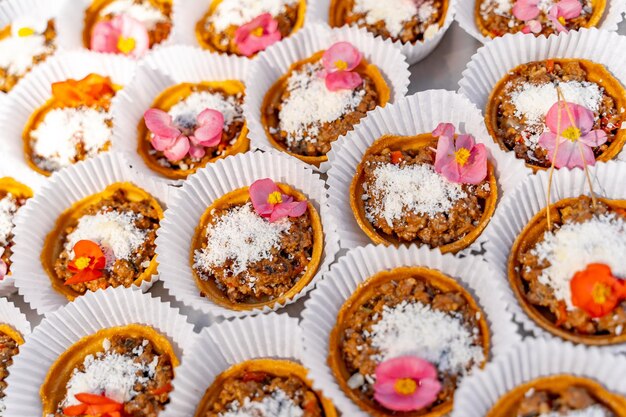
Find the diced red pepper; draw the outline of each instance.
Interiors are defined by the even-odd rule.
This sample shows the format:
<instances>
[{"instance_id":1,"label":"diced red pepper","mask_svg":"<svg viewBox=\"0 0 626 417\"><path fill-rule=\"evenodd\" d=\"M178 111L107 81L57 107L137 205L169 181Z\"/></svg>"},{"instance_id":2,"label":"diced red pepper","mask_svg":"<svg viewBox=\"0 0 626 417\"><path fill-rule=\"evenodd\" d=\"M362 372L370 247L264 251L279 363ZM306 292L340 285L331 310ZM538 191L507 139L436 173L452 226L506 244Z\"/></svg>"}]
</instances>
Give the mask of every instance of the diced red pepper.
<instances>
[{"instance_id":1,"label":"diced red pepper","mask_svg":"<svg viewBox=\"0 0 626 417\"><path fill-rule=\"evenodd\" d=\"M402 161L403 157L402 152L400 151L392 151L391 154L391 160L392 164L398 164Z\"/></svg>"},{"instance_id":2,"label":"diced red pepper","mask_svg":"<svg viewBox=\"0 0 626 417\"><path fill-rule=\"evenodd\" d=\"M550 59L546 61L546 68L548 73L553 73L555 68L555 61Z\"/></svg>"},{"instance_id":3,"label":"diced red pepper","mask_svg":"<svg viewBox=\"0 0 626 417\"><path fill-rule=\"evenodd\" d=\"M242 378L244 382L254 381L256 382L260 382L264 381L267 375L263 372L245 372Z\"/></svg>"},{"instance_id":4,"label":"diced red pepper","mask_svg":"<svg viewBox=\"0 0 626 417\"><path fill-rule=\"evenodd\" d=\"M159 395L170 392L172 389L172 385L169 383L155 389L151 390L150 393L154 395Z\"/></svg>"},{"instance_id":5,"label":"diced red pepper","mask_svg":"<svg viewBox=\"0 0 626 417\"><path fill-rule=\"evenodd\" d=\"M564 324L566 322L567 318L567 313L566 306L564 302L560 302L558 305L558 310L557 317L556 326L560 326Z\"/></svg>"}]
</instances>

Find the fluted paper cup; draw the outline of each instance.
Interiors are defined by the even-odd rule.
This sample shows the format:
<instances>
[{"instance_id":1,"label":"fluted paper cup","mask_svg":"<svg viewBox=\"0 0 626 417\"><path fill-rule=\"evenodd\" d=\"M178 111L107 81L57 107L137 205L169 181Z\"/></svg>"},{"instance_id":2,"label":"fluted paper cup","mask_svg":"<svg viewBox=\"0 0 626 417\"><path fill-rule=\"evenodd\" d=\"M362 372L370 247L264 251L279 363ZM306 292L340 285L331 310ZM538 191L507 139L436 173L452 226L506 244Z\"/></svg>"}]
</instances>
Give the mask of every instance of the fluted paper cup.
<instances>
[{"instance_id":1,"label":"fluted paper cup","mask_svg":"<svg viewBox=\"0 0 626 417\"><path fill-rule=\"evenodd\" d=\"M23 213L16 219L14 252L11 258L15 284L19 292L29 304L41 314L48 314L68 303L67 298L53 289L48 275L41 264L40 258L46 236L54 228L59 216L75 202L104 190L108 185L118 182L130 182L143 189L157 199L164 209L167 205L170 191L166 183L146 175L132 167L123 154L109 152L87 161L83 161L54 175L22 209ZM154 274L150 279L146 279L139 285L133 284L131 288L146 291L159 277Z\"/></svg>"},{"instance_id":2,"label":"fluted paper cup","mask_svg":"<svg viewBox=\"0 0 626 417\"><path fill-rule=\"evenodd\" d=\"M279 44L273 45L252 62L246 81L248 88L247 96L244 106L244 113L250 132L251 146L263 150L288 154L274 147L267 138L266 133L261 121L261 107L266 94L275 82L287 72L292 64L310 57L317 52L327 49L335 43L341 41L349 42L362 52L364 57L380 70L391 90L391 103L407 94L410 75L405 57L396 49L392 47L390 42L385 42L364 31L355 28L345 27L337 29L332 29L320 24L310 24L305 28ZM367 119L367 115L361 122Z\"/></svg>"},{"instance_id":3,"label":"fluted paper cup","mask_svg":"<svg viewBox=\"0 0 626 417\"><path fill-rule=\"evenodd\" d=\"M329 188L329 202L333 210L332 215L337 226L342 248L350 248L367 245L372 242L356 222L349 200L351 182L365 153L374 141L387 134L410 136L432 132L440 122L451 122L460 132L474 135L478 143L484 143L490 152L490 161L495 165L500 197L512 191L527 174L523 162L504 152L492 141L486 129L480 111L464 97L453 92L441 90L428 90L399 100L395 103L375 110L352 131L338 140L329 154L328 184ZM485 239L483 234L471 245L471 249L478 249Z\"/></svg>"},{"instance_id":4,"label":"fluted paper cup","mask_svg":"<svg viewBox=\"0 0 626 417\"><path fill-rule=\"evenodd\" d=\"M335 225L330 218L324 182L308 167L295 159L272 153L249 152L220 160L189 177L180 190L173 196L157 237L157 252L159 259L168 259L167 263L158 266L164 285L177 300L188 306L207 314L227 317L249 315L276 310L301 298L311 289L334 260L339 248ZM324 236L324 246L321 262L316 274L308 285L284 304L276 302L271 308L266 306L262 309L236 311L218 305L202 295L193 277L192 268L189 261L194 233L204 212L214 201L227 193L252 184L257 179L270 178L276 182L286 183L304 194L320 214Z\"/></svg>"},{"instance_id":5,"label":"fluted paper cup","mask_svg":"<svg viewBox=\"0 0 626 417\"><path fill-rule=\"evenodd\" d=\"M486 239L486 258L498 273L498 279L508 285L508 260L513 245L522 230L535 215L547 206L547 195L549 171L543 171L534 176L530 176L512 193L504 198L498 211L485 231L484 235ZM626 162L611 161L588 168L595 193L599 197L605 197L611 199L626 199L626 189L623 184L623 178L626 178ZM567 170L562 169L554 172L552 181L551 204L565 198L590 195L590 189L583 169ZM523 310L509 285L504 295L510 310L514 315L515 319L521 323L525 330L539 337L556 338L536 324ZM602 347L602 349L621 351L626 350L626 344Z\"/></svg>"},{"instance_id":6,"label":"fluted paper cup","mask_svg":"<svg viewBox=\"0 0 626 417\"><path fill-rule=\"evenodd\" d=\"M20 309L11 302L4 298L0 298L0 324L7 324L15 330L19 332L24 339L31 333L31 326L25 315L20 310Z\"/></svg>"},{"instance_id":7,"label":"fluted paper cup","mask_svg":"<svg viewBox=\"0 0 626 417\"><path fill-rule=\"evenodd\" d=\"M102 329L133 324L142 324L151 327L169 340L176 356L184 361L196 340L193 327L180 312L169 304L142 292L121 288L109 288L109 289L87 294L46 318L42 322L27 339L10 369L5 401L7 408L6 416L23 417L42 416L41 400L39 391L51 365L71 346L83 338L93 334Z\"/></svg>"},{"instance_id":8,"label":"fluted paper cup","mask_svg":"<svg viewBox=\"0 0 626 417\"><path fill-rule=\"evenodd\" d=\"M516 326L506 308L502 295L505 290L495 273L481 257L473 256L461 258L414 246L396 248L370 245L351 250L335 264L319 283L309 299L306 303L301 326L304 334L304 364L310 371L310 376L314 382L314 387L323 391L345 415L353 417L365 417L369 416L346 396L336 381L332 371L327 363L330 334L336 323L338 313L345 302L354 292L360 284L379 272L405 266L420 266L438 270L453 278L473 295L486 316L490 329L491 345L491 359L505 353L520 340Z\"/></svg>"},{"instance_id":9,"label":"fluted paper cup","mask_svg":"<svg viewBox=\"0 0 626 417\"><path fill-rule=\"evenodd\" d=\"M409 65L412 65L422 60L435 50L443 38L453 21L456 10L460 6L457 4L467 2L470 0L450 0L443 24L432 38L422 42L410 43L405 43L398 41L385 40L386 43L390 42L402 52L407 58ZM307 19L313 22L320 21L328 24L329 20L330 4L331 0L315 0L309 2L309 8L307 14ZM375 36L378 38L383 39L379 36Z\"/></svg>"},{"instance_id":10,"label":"fluted paper cup","mask_svg":"<svg viewBox=\"0 0 626 417\"><path fill-rule=\"evenodd\" d=\"M626 382L623 377L626 372L626 357L613 355L594 349L555 341L537 340L527 340L506 354L497 358L484 369L463 380L455 396L455 407L451 417L483 417L503 395L520 385L541 377L566 374L587 378L594 380L613 393L626 395Z\"/></svg>"}]
</instances>

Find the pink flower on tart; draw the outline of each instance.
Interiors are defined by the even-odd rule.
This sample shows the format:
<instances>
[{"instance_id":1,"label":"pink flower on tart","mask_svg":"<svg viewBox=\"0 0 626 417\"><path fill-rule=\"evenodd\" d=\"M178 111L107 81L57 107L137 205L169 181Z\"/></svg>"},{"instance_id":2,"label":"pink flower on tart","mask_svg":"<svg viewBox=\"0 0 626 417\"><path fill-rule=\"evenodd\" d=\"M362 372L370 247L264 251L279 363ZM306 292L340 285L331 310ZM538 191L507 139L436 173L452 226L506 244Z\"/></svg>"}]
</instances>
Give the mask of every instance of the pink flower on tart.
<instances>
[{"instance_id":1,"label":"pink flower on tart","mask_svg":"<svg viewBox=\"0 0 626 417\"><path fill-rule=\"evenodd\" d=\"M433 403L441 389L441 384L437 378L437 369L430 363L420 358L413 356L404 356L388 360L378 365L375 372L376 380L374 387L374 398L382 405L391 410L404 412L420 410Z\"/></svg>"},{"instance_id":2,"label":"pink flower on tart","mask_svg":"<svg viewBox=\"0 0 626 417\"><path fill-rule=\"evenodd\" d=\"M126 55L136 58L142 57L149 48L150 44L148 31L144 25L139 21L129 16L123 14L114 17L113 19L106 21L100 21L94 26L91 38L90 49L97 52L113 53Z\"/></svg>"},{"instance_id":3,"label":"pink flower on tart","mask_svg":"<svg viewBox=\"0 0 626 417\"><path fill-rule=\"evenodd\" d=\"M537 34L541 32L542 28L542 27L541 23L537 20L531 20L527 22L526 23L526 27L525 25L523 29L522 27L522 33L529 34L527 33L532 33Z\"/></svg>"},{"instance_id":4,"label":"pink flower on tart","mask_svg":"<svg viewBox=\"0 0 626 417\"><path fill-rule=\"evenodd\" d=\"M258 52L262 51L271 45L281 40L282 36L278 28L278 21L274 19L270 13L263 13L249 22L236 29L234 40L240 52L246 56L251 56Z\"/></svg>"},{"instance_id":5,"label":"pink flower on tart","mask_svg":"<svg viewBox=\"0 0 626 417\"><path fill-rule=\"evenodd\" d=\"M540 14L540 10L538 6L539 0L517 0L514 5L512 11L513 15L518 19L524 21L529 21L537 18Z\"/></svg>"},{"instance_id":6,"label":"pink flower on tart","mask_svg":"<svg viewBox=\"0 0 626 417\"><path fill-rule=\"evenodd\" d=\"M347 42L338 42L326 50L322 58L324 69L321 75L325 79L325 83L328 90L333 91L337 91L346 89L351 90L359 86L363 83L363 79L358 73L353 71L360 63L362 59L362 55L360 51L351 44Z\"/></svg>"},{"instance_id":7,"label":"pink flower on tart","mask_svg":"<svg viewBox=\"0 0 626 417\"><path fill-rule=\"evenodd\" d=\"M548 17L559 32L566 32L568 31L565 25L567 20L578 17L582 12L582 3L578 0L562 0L553 6L548 13Z\"/></svg>"},{"instance_id":8,"label":"pink flower on tart","mask_svg":"<svg viewBox=\"0 0 626 417\"><path fill-rule=\"evenodd\" d=\"M270 179L266 178L255 181L249 188L250 197L256 213L265 218L268 218L271 223L286 217L298 217L304 214L308 207L308 201L294 201L293 197L282 193L278 186Z\"/></svg>"},{"instance_id":9,"label":"pink flower on tart","mask_svg":"<svg viewBox=\"0 0 626 417\"><path fill-rule=\"evenodd\" d=\"M546 124L549 131L542 134L539 140L539 145L549 151L548 155L557 168L567 167L568 168L582 167L586 165L594 165L596 160L592 149L605 143L607 139L606 131L600 130L593 130L594 124L594 113L586 108L577 104L559 101L552 106L546 115Z\"/></svg>"},{"instance_id":10,"label":"pink flower on tart","mask_svg":"<svg viewBox=\"0 0 626 417\"><path fill-rule=\"evenodd\" d=\"M438 137L438 143L435 160L435 171L443 176L451 182L470 184L478 184L484 180L487 175L487 151L484 144L476 144L473 136L469 135L459 135L455 140L455 127L449 123L440 123L432 133L434 137Z\"/></svg>"},{"instance_id":11,"label":"pink flower on tart","mask_svg":"<svg viewBox=\"0 0 626 417\"><path fill-rule=\"evenodd\" d=\"M183 159L187 154L196 159L202 158L206 153L205 148L217 146L221 140L224 122L224 118L221 112L211 109L206 109L199 114L192 129L177 125L168 113L158 109L148 109L143 116L147 127L153 134L151 141L153 148L164 153L165 157L170 161L174 162Z\"/></svg>"}]
</instances>

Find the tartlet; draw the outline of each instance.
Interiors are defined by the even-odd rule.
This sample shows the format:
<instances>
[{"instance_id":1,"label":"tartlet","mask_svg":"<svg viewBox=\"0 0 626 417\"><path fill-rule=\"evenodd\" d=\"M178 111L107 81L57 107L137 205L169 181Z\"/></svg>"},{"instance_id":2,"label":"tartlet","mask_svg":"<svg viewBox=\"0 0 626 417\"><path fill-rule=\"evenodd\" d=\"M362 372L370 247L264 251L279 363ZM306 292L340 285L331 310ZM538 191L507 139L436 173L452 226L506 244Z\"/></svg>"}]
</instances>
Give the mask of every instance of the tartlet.
<instances>
[{"instance_id":1,"label":"tartlet","mask_svg":"<svg viewBox=\"0 0 626 417\"><path fill-rule=\"evenodd\" d=\"M174 378L174 368L178 366L179 362L168 339L149 326L137 324L130 324L126 326L107 328L85 337L76 342L60 355L50 367L40 390L43 413L43 417L55 416L60 417L68 415L62 411L70 406L80 407L82 402L76 395L85 394L102 397L121 405L124 413L139 416L156 416L166 406L171 388L171 383Z\"/></svg>"},{"instance_id":2,"label":"tartlet","mask_svg":"<svg viewBox=\"0 0 626 417\"><path fill-rule=\"evenodd\" d=\"M221 111L224 116L224 129L221 142L218 146L205 148L206 153L204 157L197 159L187 154L182 160L173 162L168 160L162 151L157 151L150 143L153 133L149 131L144 120L138 124L138 144L137 151L150 169L170 179L184 179L209 163L245 151L249 149L248 129L243 114L242 106L245 92L245 87L243 83L237 80L226 80L197 83L180 83L165 89L153 102L151 107L170 113L174 121L191 116L194 120L204 109L209 108Z\"/></svg>"},{"instance_id":3,"label":"tartlet","mask_svg":"<svg viewBox=\"0 0 626 417\"><path fill-rule=\"evenodd\" d=\"M390 100L391 90L378 68L363 58L353 72L359 73L363 80L363 84L352 90L330 91L324 87L324 81L320 76L323 69L322 61L325 51L319 51L310 57L292 64L289 70L272 85L265 95L261 107L261 122L269 142L276 148L307 163L318 166L329 159L327 155L334 141L351 130L371 110L379 106L384 107Z\"/></svg>"},{"instance_id":4,"label":"tartlet","mask_svg":"<svg viewBox=\"0 0 626 417\"><path fill-rule=\"evenodd\" d=\"M6 264L7 268L7 273L10 273L10 267L11 265L10 258L12 254L13 238L13 218L21 206L23 206L29 198L33 197L33 192L30 187L17 181L11 177L0 177L0 260Z\"/></svg>"},{"instance_id":5,"label":"tartlet","mask_svg":"<svg viewBox=\"0 0 626 417\"><path fill-rule=\"evenodd\" d=\"M193 236L189 260L197 286L203 295L218 305L237 311L242 311L265 307L271 307L277 303L283 303L292 298L310 283L319 268L323 254L324 236L320 216L310 200L305 214L295 218L288 218L272 223L256 214L250 200L249 187L244 187L228 193L214 201L206 210L202 216ZM305 195L286 184L276 184L283 194L293 197L294 201L306 201ZM224 248L227 243L230 249ZM228 234L220 237L223 232Z\"/></svg>"},{"instance_id":6,"label":"tartlet","mask_svg":"<svg viewBox=\"0 0 626 417\"><path fill-rule=\"evenodd\" d=\"M13 364L13 357L19 354L19 348L24 342L22 334L10 325L3 322L0 326L0 357L3 359L0 362L0 411L4 412L5 408L4 399L6 394L3 392L7 389L6 379L9 374L8 368Z\"/></svg>"},{"instance_id":7,"label":"tartlet","mask_svg":"<svg viewBox=\"0 0 626 417\"><path fill-rule=\"evenodd\" d=\"M87 292L109 287L138 285L147 280L156 272L157 264L155 249L156 232L163 217L163 211L157 200L147 192L130 183L119 182L110 185L101 192L87 197L76 202L58 217L55 227L46 237L40 258L53 288L71 301ZM86 240L92 241L101 247L106 259L101 278L67 286L65 282L73 276L70 266L73 261L72 254L77 243Z\"/></svg>"},{"instance_id":8,"label":"tartlet","mask_svg":"<svg viewBox=\"0 0 626 417\"><path fill-rule=\"evenodd\" d=\"M334 406L318 392L313 390L311 381L307 380L307 371L303 366L296 362L284 359L252 359L232 366L217 376L211 385L206 391L195 412L194 417L219 417L225 412L253 412L263 408L270 409L280 402L281 410L295 413L306 409L306 416L315 417L337 417Z\"/></svg>"},{"instance_id":9,"label":"tartlet","mask_svg":"<svg viewBox=\"0 0 626 417\"><path fill-rule=\"evenodd\" d=\"M556 89L550 86L558 82L567 101L582 105L594 113L595 121L594 129L603 129L607 134L607 142L593 149L597 161L607 161L616 157L622 149L626 140L626 132L620 128L626 117L623 111L626 106L626 88L602 65L588 60L563 58L531 62L518 66L507 73L494 87L487 102L485 113L485 122L488 130L493 139L503 150L515 152L517 158L525 160L527 166L536 171L550 167L547 151L538 144L540 135L546 130L545 118L548 111L557 101Z\"/></svg>"},{"instance_id":10,"label":"tartlet","mask_svg":"<svg viewBox=\"0 0 626 417\"><path fill-rule=\"evenodd\" d=\"M478 185L452 183L433 169L438 139L430 134L421 134L416 136L402 136L388 135L378 139L368 148L357 168L350 187L350 204L358 225L374 244L396 245L406 243L424 244L439 249L442 253L457 252L472 244L488 224L494 212L498 196L498 189L493 166L488 162L488 176ZM421 184L428 181L440 191L440 200L432 201L433 189L424 187L415 190L416 198L410 202L418 208L413 210L408 208L404 202L394 203L401 195L408 195L409 191L398 182L377 185L379 178L398 181L403 171L410 177L415 176L420 180L411 180L411 184ZM395 152L401 152L401 160L394 163Z\"/></svg>"},{"instance_id":11,"label":"tartlet","mask_svg":"<svg viewBox=\"0 0 626 417\"><path fill-rule=\"evenodd\" d=\"M346 395L363 410L372 416L379 417L398 415L395 411L386 408L374 399L374 381L372 377L377 366L382 362L399 355L417 355L430 362L436 367L442 388L433 403L419 410L400 413L404 416L420 416L437 417L445 415L452 410L454 392L460 379L474 368L484 366L490 354L490 331L485 315L472 295L455 280L436 270L423 267L401 267L377 273L362 283L344 303L338 314L336 323L330 334L328 362L336 380ZM452 338L466 351L460 356L452 350ZM432 339L420 346L420 337L434 339L438 337L442 346L435 347ZM404 315L410 315L403 323L415 323L415 328L398 328ZM430 327L434 334L424 334L425 329ZM412 351L405 351L408 345Z\"/></svg>"}]
</instances>

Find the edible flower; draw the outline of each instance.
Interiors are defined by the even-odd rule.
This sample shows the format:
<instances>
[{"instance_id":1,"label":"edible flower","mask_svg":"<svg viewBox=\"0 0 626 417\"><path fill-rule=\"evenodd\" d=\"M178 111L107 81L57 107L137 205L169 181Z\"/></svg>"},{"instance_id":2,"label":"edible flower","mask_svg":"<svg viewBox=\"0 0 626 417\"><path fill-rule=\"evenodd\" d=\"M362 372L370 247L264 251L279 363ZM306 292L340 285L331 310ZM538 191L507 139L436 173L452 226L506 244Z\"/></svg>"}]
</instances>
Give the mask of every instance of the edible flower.
<instances>
[{"instance_id":1,"label":"edible flower","mask_svg":"<svg viewBox=\"0 0 626 417\"><path fill-rule=\"evenodd\" d=\"M435 163L435 171L439 173L452 182L470 184L478 184L486 178L487 174L487 151L484 144L476 144L473 135L459 135L455 140L455 127L449 123L440 123L432 133L432 135L439 138L436 152Z\"/></svg>"},{"instance_id":2,"label":"edible flower","mask_svg":"<svg viewBox=\"0 0 626 417\"><path fill-rule=\"evenodd\" d=\"M89 240L80 240L73 246L74 259L69 262L68 267L69 271L75 275L65 281L64 285L72 285L92 281L100 278L104 275L102 271L106 264L106 258L100 246L94 242Z\"/></svg>"},{"instance_id":3,"label":"edible flower","mask_svg":"<svg viewBox=\"0 0 626 417\"><path fill-rule=\"evenodd\" d=\"M538 141L539 145L547 150L549 158L554 161L555 168L565 167L570 168L578 167L582 168L586 165L594 165L596 161L592 148L605 144L607 137L606 133L602 130L592 130L594 126L594 115L592 111L580 105L560 100L549 109L546 118L546 124L549 131L542 134Z\"/></svg>"},{"instance_id":4,"label":"edible flower","mask_svg":"<svg viewBox=\"0 0 626 417\"><path fill-rule=\"evenodd\" d=\"M65 107L76 107L82 105L91 106L105 102L114 95L116 91L111 79L97 74L92 73L80 80L69 79L65 81L53 83L51 87L53 96L55 101Z\"/></svg>"},{"instance_id":5,"label":"edible flower","mask_svg":"<svg viewBox=\"0 0 626 417\"><path fill-rule=\"evenodd\" d=\"M542 28L542 27L541 23L537 20L531 20L525 23L527 24L522 28L522 33L528 34L529 33L537 34L541 32Z\"/></svg>"},{"instance_id":6,"label":"edible flower","mask_svg":"<svg viewBox=\"0 0 626 417\"><path fill-rule=\"evenodd\" d=\"M81 403L76 405L65 407L63 410L63 414L67 416L88 416L111 417L122 417L123 404L115 401L105 396L87 393L80 393L75 395L75 398Z\"/></svg>"},{"instance_id":7,"label":"edible flower","mask_svg":"<svg viewBox=\"0 0 626 417\"><path fill-rule=\"evenodd\" d=\"M562 0L552 6L548 11L548 18L554 25L558 32L567 32L566 24L568 20L578 17L582 12L582 5L580 0ZM522 30L523 33L537 33L541 32L542 25L537 19L541 11L539 6L540 0L517 0L514 5L512 11L513 15L518 19L526 22L526 26Z\"/></svg>"},{"instance_id":8,"label":"edible flower","mask_svg":"<svg viewBox=\"0 0 626 417\"><path fill-rule=\"evenodd\" d=\"M269 218L269 222L274 222L286 217L298 217L304 214L308 207L308 201L294 201L293 197L282 193L279 187L270 178L256 180L249 188L249 193L255 212L265 218Z\"/></svg>"},{"instance_id":9,"label":"edible flower","mask_svg":"<svg viewBox=\"0 0 626 417\"><path fill-rule=\"evenodd\" d=\"M539 0L517 0L514 5L512 9L512 14L518 19L524 21L529 21L535 19L539 16L540 10L538 6Z\"/></svg>"},{"instance_id":10,"label":"edible flower","mask_svg":"<svg viewBox=\"0 0 626 417\"><path fill-rule=\"evenodd\" d=\"M150 44L149 35L145 26L139 21L125 14L114 16L111 20L104 20L99 22L94 26L91 38L90 49L97 52L113 53L126 55L135 58L141 58L149 48Z\"/></svg>"},{"instance_id":11,"label":"edible flower","mask_svg":"<svg viewBox=\"0 0 626 417\"><path fill-rule=\"evenodd\" d=\"M189 154L192 158L201 159L206 153L205 148L217 146L221 141L224 122L224 117L221 112L211 109L205 109L196 118L181 120L175 120L166 112L155 108L145 111L144 118L147 127L153 134L151 141L152 146L158 151L162 151L167 159L172 162L179 161Z\"/></svg>"},{"instance_id":12,"label":"edible flower","mask_svg":"<svg viewBox=\"0 0 626 417\"><path fill-rule=\"evenodd\" d=\"M362 62L362 55L360 51L348 42L337 42L324 52L322 59L324 69L321 74L325 81L327 89L331 91L337 91L346 89L351 90L359 86L363 83L362 77L354 70Z\"/></svg>"},{"instance_id":13,"label":"edible flower","mask_svg":"<svg viewBox=\"0 0 626 417\"><path fill-rule=\"evenodd\" d=\"M572 295L572 304L588 313L593 318L599 318L611 313L622 300L626 299L626 285L624 281L614 276L609 266L602 264L594 264L588 264L586 269L576 273L570 283L570 287Z\"/></svg>"},{"instance_id":14,"label":"edible flower","mask_svg":"<svg viewBox=\"0 0 626 417\"><path fill-rule=\"evenodd\" d=\"M412 356L402 356L385 361L378 365L375 372L376 380L374 387L374 398L382 405L391 410L405 412L423 409L435 401L442 387L437 378L437 369L430 363L418 357Z\"/></svg>"},{"instance_id":15,"label":"edible flower","mask_svg":"<svg viewBox=\"0 0 626 417\"><path fill-rule=\"evenodd\" d=\"M239 27L235 32L234 41L240 52L244 55L249 57L260 51L264 50L271 45L281 40L282 36L278 28L278 21L269 13L263 13L255 18L251 21Z\"/></svg>"},{"instance_id":16,"label":"edible flower","mask_svg":"<svg viewBox=\"0 0 626 417\"><path fill-rule=\"evenodd\" d=\"M567 22L566 21L580 16L582 9L582 3L578 0L562 0L556 4L549 10L548 17L556 28L558 32L567 32L568 30L565 26Z\"/></svg>"},{"instance_id":17,"label":"edible flower","mask_svg":"<svg viewBox=\"0 0 626 417\"><path fill-rule=\"evenodd\" d=\"M23 16L14 20L11 25L11 35L14 37L27 37L35 35L39 35L44 34L46 30L48 25L47 19L41 17L33 16Z\"/></svg>"}]
</instances>

